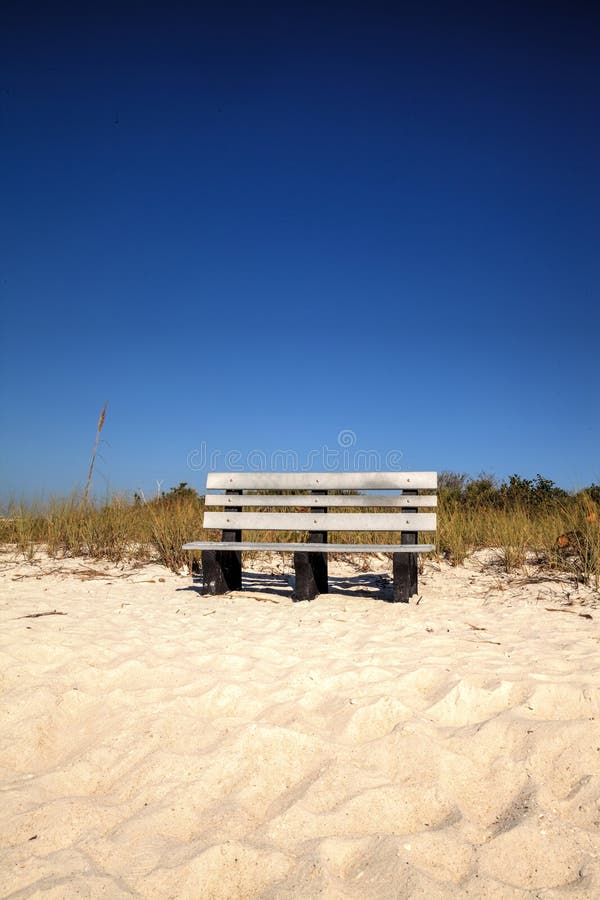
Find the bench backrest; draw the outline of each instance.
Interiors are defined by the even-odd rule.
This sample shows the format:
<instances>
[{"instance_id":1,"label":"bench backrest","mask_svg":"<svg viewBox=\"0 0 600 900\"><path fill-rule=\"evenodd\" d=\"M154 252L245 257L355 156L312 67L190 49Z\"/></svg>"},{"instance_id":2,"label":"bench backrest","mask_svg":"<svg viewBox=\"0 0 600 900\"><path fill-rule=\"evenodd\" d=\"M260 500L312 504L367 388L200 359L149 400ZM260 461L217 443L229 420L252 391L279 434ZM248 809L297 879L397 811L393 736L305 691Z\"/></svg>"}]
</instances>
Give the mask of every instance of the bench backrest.
<instances>
[{"instance_id":1,"label":"bench backrest","mask_svg":"<svg viewBox=\"0 0 600 900\"><path fill-rule=\"evenodd\" d=\"M418 494L423 490L432 491L437 488L437 472L351 472L303 473L227 472L207 475L204 521L204 528L229 530L302 531L390 531L403 532L436 531L436 512L417 512L422 508L434 508L437 504L436 494ZM328 493L339 491L383 491L397 491L393 494L358 494ZM360 509L364 507L379 509L375 512L337 512L347 507ZM313 493L256 493L265 491L309 491ZM315 512L295 512L291 510L315 507ZM220 490L228 493L210 494L209 490ZM271 511L252 511L256 506ZM223 507L221 512L212 507Z\"/></svg>"}]
</instances>

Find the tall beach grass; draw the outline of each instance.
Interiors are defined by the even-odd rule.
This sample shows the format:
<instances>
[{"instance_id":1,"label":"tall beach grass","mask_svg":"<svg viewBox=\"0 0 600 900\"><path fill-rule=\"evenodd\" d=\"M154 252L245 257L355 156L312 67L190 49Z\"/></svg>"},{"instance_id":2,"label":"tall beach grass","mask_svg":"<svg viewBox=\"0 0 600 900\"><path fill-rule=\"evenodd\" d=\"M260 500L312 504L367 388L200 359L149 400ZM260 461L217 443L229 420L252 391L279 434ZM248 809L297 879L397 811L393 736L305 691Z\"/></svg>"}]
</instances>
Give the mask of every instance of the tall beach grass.
<instances>
[{"instance_id":1,"label":"tall beach grass","mask_svg":"<svg viewBox=\"0 0 600 900\"><path fill-rule=\"evenodd\" d=\"M458 565L474 550L494 547L499 565L510 573L532 557L550 567L571 573L574 578L600 587L600 488L596 485L572 495L540 477L533 482L514 476L503 484L486 475L476 479L444 472L439 480L437 554ZM217 539L219 534L202 529L204 498L183 483L164 495L147 501L138 495L118 495L102 500L88 498L86 503L80 495L52 499L44 503L8 503L0 520L0 544L11 545L31 560L43 547L51 557L79 556L116 562L157 560L178 573L190 564L190 554L180 548L187 541ZM331 533L330 542L371 543L394 543L398 534ZM306 535L295 533L244 532L248 540L277 541L302 540ZM420 541L431 544L431 534L421 533Z\"/></svg>"}]
</instances>

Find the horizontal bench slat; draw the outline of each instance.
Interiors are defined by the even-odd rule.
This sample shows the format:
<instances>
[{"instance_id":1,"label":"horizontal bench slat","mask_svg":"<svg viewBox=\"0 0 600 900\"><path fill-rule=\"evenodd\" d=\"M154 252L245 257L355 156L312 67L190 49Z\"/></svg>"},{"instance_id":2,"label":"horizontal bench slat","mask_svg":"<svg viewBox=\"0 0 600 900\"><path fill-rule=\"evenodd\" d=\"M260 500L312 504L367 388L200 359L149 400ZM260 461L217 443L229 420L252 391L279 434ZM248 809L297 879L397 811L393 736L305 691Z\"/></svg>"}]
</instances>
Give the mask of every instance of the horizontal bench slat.
<instances>
[{"instance_id":1,"label":"horizontal bench slat","mask_svg":"<svg viewBox=\"0 0 600 900\"><path fill-rule=\"evenodd\" d=\"M410 495L341 495L337 494L319 495L246 495L206 494L205 499L205 506L241 507L324 507L435 507L437 503L437 495L416 496Z\"/></svg>"},{"instance_id":2,"label":"horizontal bench slat","mask_svg":"<svg viewBox=\"0 0 600 900\"><path fill-rule=\"evenodd\" d=\"M326 531L436 531L436 515L427 513L303 513L225 512L204 511L204 527L218 529L234 529L302 531L307 530Z\"/></svg>"},{"instance_id":3,"label":"horizontal bench slat","mask_svg":"<svg viewBox=\"0 0 600 900\"><path fill-rule=\"evenodd\" d=\"M226 473L208 473L206 485L207 489L258 490L262 489L285 490L310 490L314 489L343 490L347 489L367 490L432 489L437 488L437 472L431 472L295 472L228 472Z\"/></svg>"},{"instance_id":4,"label":"horizontal bench slat","mask_svg":"<svg viewBox=\"0 0 600 900\"><path fill-rule=\"evenodd\" d=\"M253 550L262 550L286 552L304 552L347 553L378 553L431 552L435 550L435 545L431 544L405 545L369 544L336 544L308 543L269 543L247 542L191 542L183 545L183 550L230 550L234 551Z\"/></svg>"}]
</instances>

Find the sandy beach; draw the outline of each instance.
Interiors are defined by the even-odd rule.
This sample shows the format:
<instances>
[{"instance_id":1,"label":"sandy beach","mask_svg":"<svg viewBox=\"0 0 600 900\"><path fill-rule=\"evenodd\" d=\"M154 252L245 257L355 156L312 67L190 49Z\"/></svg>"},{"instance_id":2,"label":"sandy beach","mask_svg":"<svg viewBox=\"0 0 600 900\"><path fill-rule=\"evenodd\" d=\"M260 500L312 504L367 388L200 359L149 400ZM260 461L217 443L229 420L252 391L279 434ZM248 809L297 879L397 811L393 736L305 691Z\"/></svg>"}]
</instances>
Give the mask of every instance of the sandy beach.
<instances>
[{"instance_id":1,"label":"sandy beach","mask_svg":"<svg viewBox=\"0 0 600 900\"><path fill-rule=\"evenodd\" d=\"M140 568L40 557L31 564L4 552L1 558L1 668L0 779L1 883L3 897L282 898L591 898L600 896L600 603L596 594L566 578L507 576L483 554L458 567L426 561L419 594L408 606L381 602L389 592L389 561L369 556L366 574L360 560L332 563L331 594L293 605L289 561L277 555L250 564L243 594L204 598L190 578L151 564Z\"/></svg>"}]
</instances>

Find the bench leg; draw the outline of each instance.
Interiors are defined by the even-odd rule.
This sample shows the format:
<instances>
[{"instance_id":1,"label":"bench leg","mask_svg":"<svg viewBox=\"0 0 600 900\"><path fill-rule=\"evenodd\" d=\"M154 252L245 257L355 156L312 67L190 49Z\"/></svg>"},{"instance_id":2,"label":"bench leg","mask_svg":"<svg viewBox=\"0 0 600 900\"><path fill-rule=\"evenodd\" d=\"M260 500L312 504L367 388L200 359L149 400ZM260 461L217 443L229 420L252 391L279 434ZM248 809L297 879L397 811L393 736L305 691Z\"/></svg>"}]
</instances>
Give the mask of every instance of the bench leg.
<instances>
[{"instance_id":1,"label":"bench leg","mask_svg":"<svg viewBox=\"0 0 600 900\"><path fill-rule=\"evenodd\" d=\"M242 556L241 551L233 551L215 550L215 551L202 551L203 585L202 594L207 595L220 595L235 590L242 590ZM242 541L242 530L224 529L222 533L222 540L233 543ZM238 495L243 492L239 490L225 490L227 495ZM242 507L231 507L231 512L242 512Z\"/></svg>"},{"instance_id":2,"label":"bench leg","mask_svg":"<svg viewBox=\"0 0 600 900\"><path fill-rule=\"evenodd\" d=\"M406 553L402 552L393 554L393 602L408 602L411 596L415 595L418 591L418 555L415 553Z\"/></svg>"},{"instance_id":3,"label":"bench leg","mask_svg":"<svg viewBox=\"0 0 600 900\"><path fill-rule=\"evenodd\" d=\"M319 594L328 593L328 580L327 557L326 553L312 552L294 552L295 588L291 598L294 602L313 599Z\"/></svg>"},{"instance_id":4,"label":"bench leg","mask_svg":"<svg viewBox=\"0 0 600 900\"><path fill-rule=\"evenodd\" d=\"M294 552L295 588L291 598L294 602L306 600L310 601L319 594L328 593L328 557L326 553L316 552ZM308 538L308 543L328 543L328 531L309 531ZM319 490L312 490L310 494L326 497L327 491ZM327 506L313 508L315 513L327 513Z\"/></svg>"},{"instance_id":5,"label":"bench leg","mask_svg":"<svg viewBox=\"0 0 600 900\"><path fill-rule=\"evenodd\" d=\"M202 551L203 588L201 592L205 595L221 595L233 590L241 590L242 584L242 571L241 552L217 550Z\"/></svg>"}]
</instances>

